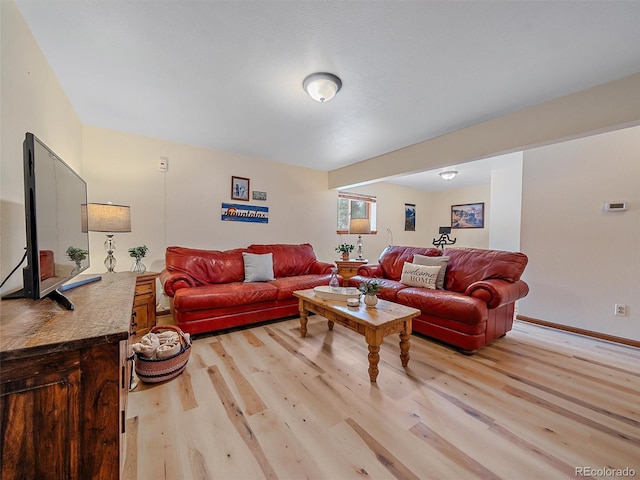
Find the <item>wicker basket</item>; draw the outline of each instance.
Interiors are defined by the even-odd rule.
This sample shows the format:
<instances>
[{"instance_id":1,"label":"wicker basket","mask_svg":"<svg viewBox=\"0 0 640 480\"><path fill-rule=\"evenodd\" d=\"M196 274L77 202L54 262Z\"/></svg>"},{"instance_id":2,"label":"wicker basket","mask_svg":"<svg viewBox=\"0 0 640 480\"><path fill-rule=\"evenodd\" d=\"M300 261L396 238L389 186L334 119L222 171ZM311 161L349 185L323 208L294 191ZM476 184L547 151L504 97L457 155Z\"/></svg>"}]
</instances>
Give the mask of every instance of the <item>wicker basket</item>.
<instances>
[{"instance_id":1,"label":"wicker basket","mask_svg":"<svg viewBox=\"0 0 640 480\"><path fill-rule=\"evenodd\" d=\"M157 359L151 359L138 354L135 355L135 371L140 380L146 383L159 383L173 378L179 375L185 368L190 356L191 348L191 338L184 334L180 328L170 325L161 325L152 327L151 332L157 333L163 330L171 330L177 332L181 343L181 352L168 357Z\"/></svg>"}]
</instances>

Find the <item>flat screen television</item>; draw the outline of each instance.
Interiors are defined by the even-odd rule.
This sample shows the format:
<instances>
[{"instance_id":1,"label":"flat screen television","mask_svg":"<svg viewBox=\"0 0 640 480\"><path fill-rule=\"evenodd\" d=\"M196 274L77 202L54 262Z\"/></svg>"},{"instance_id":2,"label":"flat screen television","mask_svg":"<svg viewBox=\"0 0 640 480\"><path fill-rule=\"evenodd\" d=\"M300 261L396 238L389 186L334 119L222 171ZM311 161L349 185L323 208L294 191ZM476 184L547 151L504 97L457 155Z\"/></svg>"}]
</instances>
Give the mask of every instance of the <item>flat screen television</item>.
<instances>
[{"instance_id":1,"label":"flat screen television","mask_svg":"<svg viewBox=\"0 0 640 480\"><path fill-rule=\"evenodd\" d=\"M73 304L58 291L59 287L89 267L89 239L87 231L87 183L66 163L32 133L26 133L23 148L27 264L23 269L23 289L9 294L3 298L24 298L39 299L47 296L73 310Z\"/></svg>"}]
</instances>

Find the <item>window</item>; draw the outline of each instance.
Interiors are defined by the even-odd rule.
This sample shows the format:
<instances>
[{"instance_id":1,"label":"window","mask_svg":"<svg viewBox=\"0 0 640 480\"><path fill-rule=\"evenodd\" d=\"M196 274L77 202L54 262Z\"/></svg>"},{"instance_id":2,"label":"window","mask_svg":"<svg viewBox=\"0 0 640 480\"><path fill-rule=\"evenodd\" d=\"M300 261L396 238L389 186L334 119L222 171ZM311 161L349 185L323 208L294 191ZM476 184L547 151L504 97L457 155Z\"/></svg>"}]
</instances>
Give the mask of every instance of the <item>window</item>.
<instances>
[{"instance_id":1,"label":"window","mask_svg":"<svg viewBox=\"0 0 640 480\"><path fill-rule=\"evenodd\" d=\"M371 231L371 233L376 233L376 197L360 194L356 194L345 192L338 192L337 223L337 234L349 234L349 223L351 218L356 219L369 219Z\"/></svg>"}]
</instances>

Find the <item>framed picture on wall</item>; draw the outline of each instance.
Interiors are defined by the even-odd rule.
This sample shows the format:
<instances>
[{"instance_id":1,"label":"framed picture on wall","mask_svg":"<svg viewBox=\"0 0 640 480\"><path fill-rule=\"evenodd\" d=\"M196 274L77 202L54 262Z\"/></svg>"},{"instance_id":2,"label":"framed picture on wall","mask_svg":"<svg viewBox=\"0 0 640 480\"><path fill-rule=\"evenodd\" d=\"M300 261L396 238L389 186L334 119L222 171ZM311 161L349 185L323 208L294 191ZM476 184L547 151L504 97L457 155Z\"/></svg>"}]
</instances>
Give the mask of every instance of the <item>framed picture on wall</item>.
<instances>
[{"instance_id":1,"label":"framed picture on wall","mask_svg":"<svg viewBox=\"0 0 640 480\"><path fill-rule=\"evenodd\" d=\"M451 205L451 228L484 228L484 202L478 203L456 205Z\"/></svg>"},{"instance_id":2,"label":"framed picture on wall","mask_svg":"<svg viewBox=\"0 0 640 480\"><path fill-rule=\"evenodd\" d=\"M404 231L415 231L416 219L416 204L409 204L405 203L405 226Z\"/></svg>"},{"instance_id":3,"label":"framed picture on wall","mask_svg":"<svg viewBox=\"0 0 640 480\"><path fill-rule=\"evenodd\" d=\"M249 191L250 180L247 178L232 176L231 187L231 200L238 200L249 201Z\"/></svg>"}]
</instances>

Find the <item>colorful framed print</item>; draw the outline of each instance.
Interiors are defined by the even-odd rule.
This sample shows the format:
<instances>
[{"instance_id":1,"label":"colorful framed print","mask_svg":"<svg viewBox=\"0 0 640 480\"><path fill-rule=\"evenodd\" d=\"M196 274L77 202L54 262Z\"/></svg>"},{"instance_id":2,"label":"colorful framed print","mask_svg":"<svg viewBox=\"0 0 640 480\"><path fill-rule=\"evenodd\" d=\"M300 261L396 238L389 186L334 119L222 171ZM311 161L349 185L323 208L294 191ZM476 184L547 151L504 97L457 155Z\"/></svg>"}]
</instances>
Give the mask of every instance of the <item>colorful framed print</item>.
<instances>
[{"instance_id":1,"label":"colorful framed print","mask_svg":"<svg viewBox=\"0 0 640 480\"><path fill-rule=\"evenodd\" d=\"M478 203L455 205L451 205L451 228L484 228L484 202Z\"/></svg>"}]
</instances>

